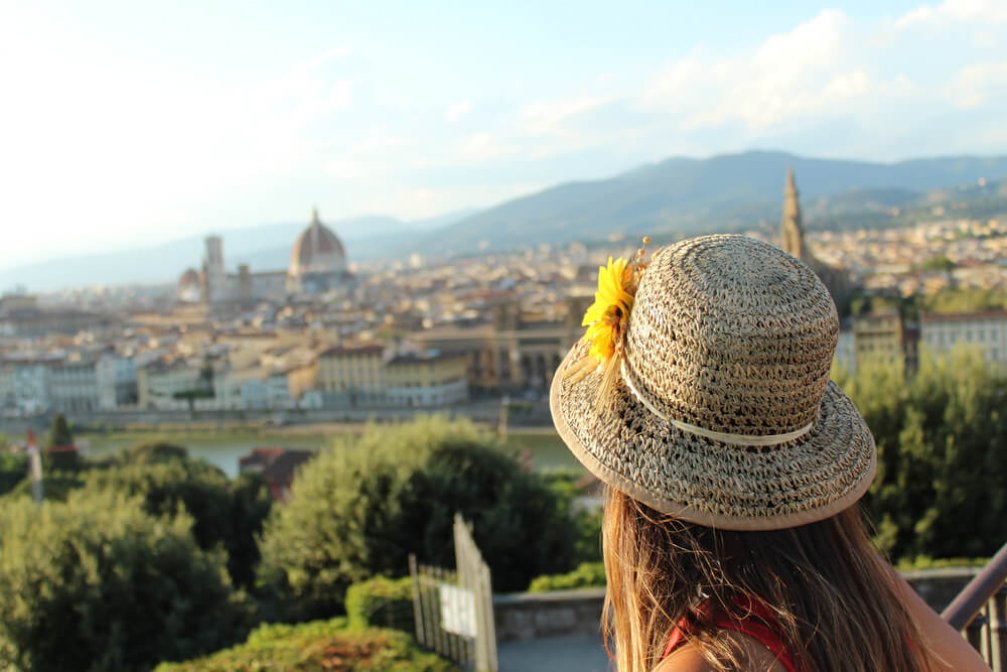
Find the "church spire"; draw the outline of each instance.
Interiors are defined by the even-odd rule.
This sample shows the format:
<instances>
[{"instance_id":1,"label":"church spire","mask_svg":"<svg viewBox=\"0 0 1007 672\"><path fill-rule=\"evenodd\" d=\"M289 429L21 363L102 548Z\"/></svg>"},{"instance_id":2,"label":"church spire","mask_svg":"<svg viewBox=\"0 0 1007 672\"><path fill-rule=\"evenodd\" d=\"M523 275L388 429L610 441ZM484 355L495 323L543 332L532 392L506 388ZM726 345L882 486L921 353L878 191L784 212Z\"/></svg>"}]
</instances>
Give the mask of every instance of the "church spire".
<instances>
[{"instance_id":1,"label":"church spire","mask_svg":"<svg viewBox=\"0 0 1007 672\"><path fill-rule=\"evenodd\" d=\"M791 255L803 260L808 256L801 214L793 168L788 166L783 212L781 222L781 234L782 248Z\"/></svg>"},{"instance_id":2,"label":"church spire","mask_svg":"<svg viewBox=\"0 0 1007 672\"><path fill-rule=\"evenodd\" d=\"M319 214L317 206L313 207L313 211L311 223L312 226L320 226L321 222L320 221Z\"/></svg>"}]
</instances>

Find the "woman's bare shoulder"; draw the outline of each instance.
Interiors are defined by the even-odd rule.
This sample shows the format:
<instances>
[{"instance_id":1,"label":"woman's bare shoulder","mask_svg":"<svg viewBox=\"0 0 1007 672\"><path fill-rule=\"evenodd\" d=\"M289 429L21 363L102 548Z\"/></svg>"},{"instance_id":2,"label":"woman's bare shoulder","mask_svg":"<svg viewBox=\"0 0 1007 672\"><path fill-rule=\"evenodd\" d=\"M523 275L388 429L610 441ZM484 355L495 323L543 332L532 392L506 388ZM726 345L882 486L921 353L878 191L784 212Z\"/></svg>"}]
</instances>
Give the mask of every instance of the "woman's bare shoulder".
<instances>
[{"instance_id":1,"label":"woman's bare shoulder","mask_svg":"<svg viewBox=\"0 0 1007 672\"><path fill-rule=\"evenodd\" d=\"M777 661L774 655L759 642L753 638L741 633L731 633L731 637L736 639L741 648L742 666L734 668L733 672L785 672L785 668ZM697 646L690 644L685 644L659 663L652 672L720 672L703 655Z\"/></svg>"}]
</instances>

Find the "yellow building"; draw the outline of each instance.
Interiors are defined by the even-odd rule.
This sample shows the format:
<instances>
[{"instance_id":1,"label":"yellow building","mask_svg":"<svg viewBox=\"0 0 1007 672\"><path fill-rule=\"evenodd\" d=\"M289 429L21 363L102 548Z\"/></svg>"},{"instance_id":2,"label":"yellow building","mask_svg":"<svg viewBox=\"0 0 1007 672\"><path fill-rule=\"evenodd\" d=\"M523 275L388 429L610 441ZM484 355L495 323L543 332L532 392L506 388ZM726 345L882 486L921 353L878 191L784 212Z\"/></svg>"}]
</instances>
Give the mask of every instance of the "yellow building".
<instances>
[{"instance_id":1,"label":"yellow building","mask_svg":"<svg viewBox=\"0 0 1007 672\"><path fill-rule=\"evenodd\" d=\"M310 363L291 367L284 370L286 377L290 397L295 400L301 399L305 392L315 390L318 386L318 381L319 373L316 361Z\"/></svg>"},{"instance_id":2,"label":"yellow building","mask_svg":"<svg viewBox=\"0 0 1007 672\"><path fill-rule=\"evenodd\" d=\"M441 406L467 401L469 397L469 391L467 378L468 358L461 354L430 354L422 355L411 354L396 356L385 365L385 392L388 400L393 406L414 407Z\"/></svg>"},{"instance_id":3,"label":"yellow building","mask_svg":"<svg viewBox=\"0 0 1007 672\"><path fill-rule=\"evenodd\" d=\"M377 344L367 345L329 348L319 354L317 362L317 384L327 405L348 405L352 407L379 405L385 403L384 358L384 347Z\"/></svg>"},{"instance_id":4,"label":"yellow building","mask_svg":"<svg viewBox=\"0 0 1007 672\"><path fill-rule=\"evenodd\" d=\"M855 318L853 328L856 359L859 365L867 362L906 363L906 335L903 321L899 312L894 309Z\"/></svg>"},{"instance_id":5,"label":"yellow building","mask_svg":"<svg viewBox=\"0 0 1007 672\"><path fill-rule=\"evenodd\" d=\"M565 318L553 321L528 319L516 301L505 301L493 306L493 322L467 327L442 326L409 335L409 339L423 349L434 349L445 354L456 354L465 356L469 386L476 391L496 393L505 392L538 391L544 393L550 386L553 374L574 342L585 334L580 320L593 298L589 296L577 296L568 298Z\"/></svg>"}]
</instances>

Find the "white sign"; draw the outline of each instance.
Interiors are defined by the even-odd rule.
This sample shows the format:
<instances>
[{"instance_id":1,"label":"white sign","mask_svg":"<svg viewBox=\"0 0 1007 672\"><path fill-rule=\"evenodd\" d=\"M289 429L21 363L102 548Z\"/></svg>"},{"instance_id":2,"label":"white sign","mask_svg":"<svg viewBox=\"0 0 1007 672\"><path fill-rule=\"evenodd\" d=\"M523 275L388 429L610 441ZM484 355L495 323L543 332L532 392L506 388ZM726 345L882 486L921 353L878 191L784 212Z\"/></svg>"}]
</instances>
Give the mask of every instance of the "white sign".
<instances>
[{"instance_id":1,"label":"white sign","mask_svg":"<svg viewBox=\"0 0 1007 672\"><path fill-rule=\"evenodd\" d=\"M451 585L441 584L439 588L442 628L448 632L468 637L476 637L477 633L475 602L475 597L473 591Z\"/></svg>"}]
</instances>

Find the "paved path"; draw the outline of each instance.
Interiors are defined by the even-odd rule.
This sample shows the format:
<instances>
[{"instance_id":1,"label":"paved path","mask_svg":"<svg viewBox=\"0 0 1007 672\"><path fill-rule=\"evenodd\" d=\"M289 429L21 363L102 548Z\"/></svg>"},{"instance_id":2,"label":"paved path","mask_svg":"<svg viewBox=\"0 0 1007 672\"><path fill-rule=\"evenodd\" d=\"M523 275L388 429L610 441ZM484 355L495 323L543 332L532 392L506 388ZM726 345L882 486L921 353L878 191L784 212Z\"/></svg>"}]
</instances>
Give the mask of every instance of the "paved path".
<instances>
[{"instance_id":1,"label":"paved path","mask_svg":"<svg viewBox=\"0 0 1007 672\"><path fill-rule=\"evenodd\" d=\"M609 672L608 659L602 645L601 638L596 635L570 635L566 636L531 640L505 642L498 645L498 656L501 672Z\"/></svg>"}]
</instances>

